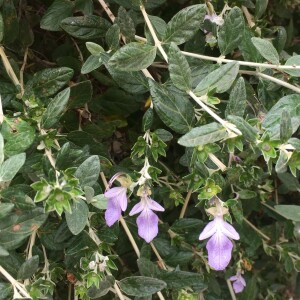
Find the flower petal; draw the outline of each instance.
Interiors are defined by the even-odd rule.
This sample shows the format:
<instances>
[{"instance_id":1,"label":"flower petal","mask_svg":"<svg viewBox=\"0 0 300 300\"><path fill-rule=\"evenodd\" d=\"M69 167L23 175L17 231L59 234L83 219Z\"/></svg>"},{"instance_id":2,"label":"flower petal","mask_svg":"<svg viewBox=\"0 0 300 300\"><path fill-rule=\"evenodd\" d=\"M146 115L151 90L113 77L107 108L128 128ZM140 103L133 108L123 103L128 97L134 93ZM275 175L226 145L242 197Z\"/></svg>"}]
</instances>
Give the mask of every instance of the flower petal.
<instances>
[{"instance_id":1,"label":"flower petal","mask_svg":"<svg viewBox=\"0 0 300 300\"><path fill-rule=\"evenodd\" d=\"M134 206L129 213L130 216L132 216L143 211L144 207L144 203L141 201L135 205Z\"/></svg>"},{"instance_id":2,"label":"flower petal","mask_svg":"<svg viewBox=\"0 0 300 300\"><path fill-rule=\"evenodd\" d=\"M241 281L238 280L233 283L233 288L235 292L235 293L239 293L243 291L245 286Z\"/></svg>"},{"instance_id":3,"label":"flower petal","mask_svg":"<svg viewBox=\"0 0 300 300\"><path fill-rule=\"evenodd\" d=\"M239 234L238 233L231 224L230 224L225 221L224 220L221 228L221 231L228 237L232 239L239 240L240 238Z\"/></svg>"},{"instance_id":4,"label":"flower petal","mask_svg":"<svg viewBox=\"0 0 300 300\"><path fill-rule=\"evenodd\" d=\"M158 232L158 218L156 214L154 213L149 209L145 209L139 216L137 219L138 232L139 236L143 238L145 241L149 243L157 236Z\"/></svg>"},{"instance_id":5,"label":"flower petal","mask_svg":"<svg viewBox=\"0 0 300 300\"><path fill-rule=\"evenodd\" d=\"M203 240L208 238L212 236L212 235L216 233L217 228L216 223L216 219L214 219L214 220L208 223L200 234L199 239L199 240Z\"/></svg>"},{"instance_id":6,"label":"flower petal","mask_svg":"<svg viewBox=\"0 0 300 300\"><path fill-rule=\"evenodd\" d=\"M108 205L107 208L105 212L105 216L106 224L110 227L117 221L118 221L121 215L121 209L117 202L113 200L115 199L111 199L108 201Z\"/></svg>"},{"instance_id":7,"label":"flower petal","mask_svg":"<svg viewBox=\"0 0 300 300\"><path fill-rule=\"evenodd\" d=\"M226 268L230 261L231 257L231 253L233 246L232 242L221 232L217 231L209 240L206 246L208 253L208 262L210 266L216 270L223 270Z\"/></svg>"},{"instance_id":8,"label":"flower petal","mask_svg":"<svg viewBox=\"0 0 300 300\"><path fill-rule=\"evenodd\" d=\"M117 200L123 212L124 211L125 211L127 207L127 188L125 187L113 187L104 193L104 196L109 199L111 199L113 198Z\"/></svg>"},{"instance_id":9,"label":"flower petal","mask_svg":"<svg viewBox=\"0 0 300 300\"><path fill-rule=\"evenodd\" d=\"M148 207L152 210L159 211L165 211L164 207L162 207L159 203L152 199L149 199L148 203Z\"/></svg>"}]
</instances>

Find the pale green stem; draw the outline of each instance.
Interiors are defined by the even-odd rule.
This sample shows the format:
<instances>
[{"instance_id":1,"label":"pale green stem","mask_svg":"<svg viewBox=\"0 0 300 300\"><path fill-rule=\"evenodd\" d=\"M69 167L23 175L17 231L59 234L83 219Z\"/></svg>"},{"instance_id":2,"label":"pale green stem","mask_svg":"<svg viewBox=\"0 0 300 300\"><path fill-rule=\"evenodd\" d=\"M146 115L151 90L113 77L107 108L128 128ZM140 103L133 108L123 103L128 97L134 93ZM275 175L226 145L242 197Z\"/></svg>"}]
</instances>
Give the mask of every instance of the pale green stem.
<instances>
[{"instance_id":1,"label":"pale green stem","mask_svg":"<svg viewBox=\"0 0 300 300\"><path fill-rule=\"evenodd\" d=\"M190 189L187 194L182 208L180 214L179 218L182 219L180 218L184 218L185 213L188 206L189 201L193 191Z\"/></svg>"},{"instance_id":2,"label":"pale green stem","mask_svg":"<svg viewBox=\"0 0 300 300\"><path fill-rule=\"evenodd\" d=\"M228 279L226 280L227 284L231 297L232 300L236 300L236 297L232 287L231 281Z\"/></svg>"},{"instance_id":3,"label":"pale green stem","mask_svg":"<svg viewBox=\"0 0 300 300\"><path fill-rule=\"evenodd\" d=\"M244 217L243 216L243 221L246 223L261 236L267 241L268 241L272 240L267 236L253 224Z\"/></svg>"}]
</instances>

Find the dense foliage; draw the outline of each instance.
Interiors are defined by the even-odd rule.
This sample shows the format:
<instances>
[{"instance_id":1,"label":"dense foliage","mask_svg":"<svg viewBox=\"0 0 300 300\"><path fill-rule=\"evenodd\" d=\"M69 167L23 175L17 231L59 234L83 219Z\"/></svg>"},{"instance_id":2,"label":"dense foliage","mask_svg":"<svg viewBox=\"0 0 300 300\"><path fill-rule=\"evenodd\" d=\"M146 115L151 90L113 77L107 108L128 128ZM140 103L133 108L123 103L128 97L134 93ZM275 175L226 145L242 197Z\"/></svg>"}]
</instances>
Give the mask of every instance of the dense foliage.
<instances>
[{"instance_id":1,"label":"dense foliage","mask_svg":"<svg viewBox=\"0 0 300 300\"><path fill-rule=\"evenodd\" d=\"M161 299L233 299L295 299L300 296L300 207L299 202L300 182L300 77L299 0L205 0L19 0L0 0L0 235L0 299L134 299L138 300Z\"/></svg>"}]
</instances>

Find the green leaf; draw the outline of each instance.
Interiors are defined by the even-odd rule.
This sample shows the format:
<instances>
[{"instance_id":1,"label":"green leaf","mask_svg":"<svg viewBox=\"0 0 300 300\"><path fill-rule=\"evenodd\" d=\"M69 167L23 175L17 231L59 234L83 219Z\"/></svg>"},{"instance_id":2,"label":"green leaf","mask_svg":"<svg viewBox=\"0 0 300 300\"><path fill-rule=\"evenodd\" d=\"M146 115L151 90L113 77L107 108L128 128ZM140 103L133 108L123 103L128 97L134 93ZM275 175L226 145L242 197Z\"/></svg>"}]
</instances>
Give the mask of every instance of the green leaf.
<instances>
[{"instance_id":1,"label":"green leaf","mask_svg":"<svg viewBox=\"0 0 300 300\"><path fill-rule=\"evenodd\" d=\"M4 26L4 37L2 42L6 44L10 44L14 42L17 38L19 33L19 25L17 13L13 0L5 0L3 3L2 10L2 14Z\"/></svg>"},{"instance_id":2,"label":"green leaf","mask_svg":"<svg viewBox=\"0 0 300 300\"><path fill-rule=\"evenodd\" d=\"M74 200L71 206L72 212L73 213L70 213L66 211L65 213L67 224L69 228L73 235L77 235L81 232L82 232L85 227L87 224L89 212L89 210L87 205L84 200L78 199L75 202Z\"/></svg>"},{"instance_id":3,"label":"green leaf","mask_svg":"<svg viewBox=\"0 0 300 300\"><path fill-rule=\"evenodd\" d=\"M265 128L269 134L273 139L278 139L280 136L280 126L281 118L283 110L286 110L290 115L291 119L292 131L292 135L297 130L300 125L300 94L292 94L284 97L279 100L269 111L265 116L264 120L262 124L263 128Z\"/></svg>"},{"instance_id":4,"label":"green leaf","mask_svg":"<svg viewBox=\"0 0 300 300\"><path fill-rule=\"evenodd\" d=\"M100 57L101 53L105 52L105 51L102 46L99 45L95 43L91 42L86 42L86 46L88 50L91 54L95 56Z\"/></svg>"},{"instance_id":5,"label":"green leaf","mask_svg":"<svg viewBox=\"0 0 300 300\"><path fill-rule=\"evenodd\" d=\"M226 116L230 115L234 115L242 117L244 113L246 106L247 99L245 83L244 79L241 76L236 82L233 88L230 93L229 100L228 105L227 103L225 114Z\"/></svg>"},{"instance_id":6,"label":"green leaf","mask_svg":"<svg viewBox=\"0 0 300 300\"><path fill-rule=\"evenodd\" d=\"M11 212L15 205L12 203L0 203L0 218L2 218L9 214Z\"/></svg>"},{"instance_id":7,"label":"green leaf","mask_svg":"<svg viewBox=\"0 0 300 300\"><path fill-rule=\"evenodd\" d=\"M286 218L286 219L298 222L299 220L300 222L300 206L298 205L275 205L275 210L279 212L278 213Z\"/></svg>"},{"instance_id":8,"label":"green leaf","mask_svg":"<svg viewBox=\"0 0 300 300\"><path fill-rule=\"evenodd\" d=\"M91 81L87 80L78 83L71 86L70 91L70 100L68 104L68 109L74 108L78 108L82 107L91 100L92 96L92 86Z\"/></svg>"},{"instance_id":9,"label":"green leaf","mask_svg":"<svg viewBox=\"0 0 300 300\"><path fill-rule=\"evenodd\" d=\"M18 214L12 212L8 215L0 220L0 245L6 249L11 250L19 247L26 238L31 235L33 231L38 229L46 220L48 215L44 213L44 208L36 208L31 210L19 211Z\"/></svg>"},{"instance_id":10,"label":"green leaf","mask_svg":"<svg viewBox=\"0 0 300 300\"><path fill-rule=\"evenodd\" d=\"M227 133L226 129L221 125L217 123L213 122L202 126L193 128L193 129L180 138L178 141L179 144L186 147L195 147L197 146L215 142L226 138L228 134Z\"/></svg>"},{"instance_id":11,"label":"green leaf","mask_svg":"<svg viewBox=\"0 0 300 300\"><path fill-rule=\"evenodd\" d=\"M300 192L300 185L298 179L293 176L292 174L288 173L279 173L278 176L280 180L286 187L289 191L298 192Z\"/></svg>"},{"instance_id":12,"label":"green leaf","mask_svg":"<svg viewBox=\"0 0 300 300\"><path fill-rule=\"evenodd\" d=\"M193 107L189 100L184 97L179 99L175 97L163 86L151 80L149 80L150 91L152 96L154 107L157 113L160 118L165 124L176 132L183 134L190 130L193 122L194 116L194 112Z\"/></svg>"},{"instance_id":13,"label":"green leaf","mask_svg":"<svg viewBox=\"0 0 300 300\"><path fill-rule=\"evenodd\" d=\"M112 66L122 71L138 71L146 68L150 66L153 62L156 56L156 47L147 44L143 44L135 42L127 44L121 48L110 58L109 63Z\"/></svg>"},{"instance_id":14,"label":"green leaf","mask_svg":"<svg viewBox=\"0 0 300 300\"><path fill-rule=\"evenodd\" d=\"M198 31L201 24L203 22L206 11L206 6L202 4L197 5L193 5L185 8L180 11L174 16L172 18L167 25L165 35L163 39L163 43L169 43L173 42L178 45L182 44L187 41Z\"/></svg>"},{"instance_id":15,"label":"green leaf","mask_svg":"<svg viewBox=\"0 0 300 300\"><path fill-rule=\"evenodd\" d=\"M292 65L292 66L294 65L299 67L300 65L300 55L296 55L291 57L286 61L285 65ZM296 77L300 77L300 69L295 70L291 69L287 70L284 70L285 73L287 73L292 76Z\"/></svg>"},{"instance_id":16,"label":"green leaf","mask_svg":"<svg viewBox=\"0 0 300 300\"><path fill-rule=\"evenodd\" d=\"M105 278L101 280L99 287L97 287L94 285L88 289L86 294L89 298L93 299L97 299L105 295L109 292L109 289L113 286L114 282L115 281L113 276L106 276Z\"/></svg>"},{"instance_id":17,"label":"green leaf","mask_svg":"<svg viewBox=\"0 0 300 300\"><path fill-rule=\"evenodd\" d=\"M278 159L276 163L275 168L276 173L285 173L287 170L287 165L290 158L287 152L282 150L280 150L280 153Z\"/></svg>"},{"instance_id":18,"label":"green leaf","mask_svg":"<svg viewBox=\"0 0 300 300\"><path fill-rule=\"evenodd\" d=\"M247 141L254 142L256 141L258 132L257 131L254 127L253 127L245 120L241 117L232 115L227 116L227 118L231 123L232 123L242 132L243 136Z\"/></svg>"},{"instance_id":19,"label":"green leaf","mask_svg":"<svg viewBox=\"0 0 300 300\"><path fill-rule=\"evenodd\" d=\"M98 68L103 64L102 60L98 56L90 55L87 59L82 66L81 71L82 74L87 74Z\"/></svg>"},{"instance_id":20,"label":"green leaf","mask_svg":"<svg viewBox=\"0 0 300 300\"><path fill-rule=\"evenodd\" d=\"M103 195L105 194L101 194L96 196L91 200L91 204L95 207L101 210L107 209L108 199Z\"/></svg>"},{"instance_id":21,"label":"green leaf","mask_svg":"<svg viewBox=\"0 0 300 300\"><path fill-rule=\"evenodd\" d=\"M266 10L268 5L268 1L270 0L257 0L255 6L255 17L256 19L260 19L262 17Z\"/></svg>"},{"instance_id":22,"label":"green leaf","mask_svg":"<svg viewBox=\"0 0 300 300\"><path fill-rule=\"evenodd\" d=\"M17 173L21 168L25 162L26 157L25 153L22 153L12 156L3 163L0 167L0 182L12 180Z\"/></svg>"},{"instance_id":23,"label":"green leaf","mask_svg":"<svg viewBox=\"0 0 300 300\"><path fill-rule=\"evenodd\" d=\"M271 42L267 40L255 37L252 37L251 40L254 45L262 56L267 60L272 63L276 65L280 64L279 60L279 56L277 51Z\"/></svg>"},{"instance_id":24,"label":"green leaf","mask_svg":"<svg viewBox=\"0 0 300 300\"><path fill-rule=\"evenodd\" d=\"M0 14L0 43L2 42L4 35L4 23L1 11Z\"/></svg>"},{"instance_id":25,"label":"green leaf","mask_svg":"<svg viewBox=\"0 0 300 300\"><path fill-rule=\"evenodd\" d=\"M111 24L105 19L95 15L85 15L87 16L70 17L65 19L61 21L60 25L62 29L72 36L76 38L84 40L95 39L100 37L104 37Z\"/></svg>"},{"instance_id":26,"label":"green leaf","mask_svg":"<svg viewBox=\"0 0 300 300\"><path fill-rule=\"evenodd\" d=\"M171 79L174 85L179 89L185 91L189 91L191 88L192 83L191 80L191 70L187 61L186 57L182 54L180 50L176 45L176 44L172 42L170 47L169 50L169 70Z\"/></svg>"},{"instance_id":27,"label":"green leaf","mask_svg":"<svg viewBox=\"0 0 300 300\"><path fill-rule=\"evenodd\" d=\"M97 155L93 155L84 161L77 169L75 173L75 176L79 179L81 187L87 186L91 186L91 187L97 182L100 172L100 161L98 156Z\"/></svg>"},{"instance_id":28,"label":"green leaf","mask_svg":"<svg viewBox=\"0 0 300 300\"><path fill-rule=\"evenodd\" d=\"M116 50L119 48L120 32L120 28L118 24L113 24L108 30L105 37L106 41L107 44L110 50Z\"/></svg>"},{"instance_id":29,"label":"green leaf","mask_svg":"<svg viewBox=\"0 0 300 300\"><path fill-rule=\"evenodd\" d=\"M52 68L44 69L36 73L31 81L26 84L25 91L25 95L31 96L32 90L37 97L47 97L52 96L58 92L72 77L74 72L72 69L65 67L59 68Z\"/></svg>"},{"instance_id":30,"label":"green leaf","mask_svg":"<svg viewBox=\"0 0 300 300\"><path fill-rule=\"evenodd\" d=\"M165 34L167 25L165 21L162 19L156 16L154 16L148 15L149 18L154 29L159 40L162 40ZM147 26L145 26L145 35L147 39L147 42L151 44L154 44L154 41L152 36Z\"/></svg>"},{"instance_id":31,"label":"green leaf","mask_svg":"<svg viewBox=\"0 0 300 300\"><path fill-rule=\"evenodd\" d=\"M286 29L282 26L276 26L275 28L277 35L276 33L276 37L273 41L273 44L274 46L277 50L279 54L281 53L285 46L287 41L287 34Z\"/></svg>"},{"instance_id":32,"label":"green leaf","mask_svg":"<svg viewBox=\"0 0 300 300\"><path fill-rule=\"evenodd\" d=\"M11 284L9 283L0 282L0 300L12 299L13 297L13 288Z\"/></svg>"},{"instance_id":33,"label":"green leaf","mask_svg":"<svg viewBox=\"0 0 300 300\"><path fill-rule=\"evenodd\" d=\"M37 255L35 255L23 263L19 269L17 279L23 280L28 278L32 277L37 270L39 265L39 256Z\"/></svg>"},{"instance_id":34,"label":"green leaf","mask_svg":"<svg viewBox=\"0 0 300 300\"><path fill-rule=\"evenodd\" d=\"M142 120L142 128L144 132L145 132L150 129L153 122L153 117L154 113L152 108L149 108L145 113Z\"/></svg>"},{"instance_id":35,"label":"green leaf","mask_svg":"<svg viewBox=\"0 0 300 300\"><path fill-rule=\"evenodd\" d=\"M225 19L223 26L221 26L218 35L218 45L220 49L221 54L224 55L228 54L239 46L243 38L244 26L245 28L243 12L237 7L233 7L228 14Z\"/></svg>"},{"instance_id":36,"label":"green leaf","mask_svg":"<svg viewBox=\"0 0 300 300\"><path fill-rule=\"evenodd\" d=\"M255 275L251 277L249 281L247 281L247 283L246 287L243 292L243 295L242 300L250 300L257 299L258 297L259 290L257 284L257 279Z\"/></svg>"},{"instance_id":37,"label":"green leaf","mask_svg":"<svg viewBox=\"0 0 300 300\"><path fill-rule=\"evenodd\" d=\"M120 6L118 12L117 25L118 23L121 34L125 37L127 43L135 41L135 33L136 33L135 29L135 25L132 19L124 7Z\"/></svg>"},{"instance_id":38,"label":"green leaf","mask_svg":"<svg viewBox=\"0 0 300 300\"><path fill-rule=\"evenodd\" d=\"M55 96L55 98L51 101L47 107L47 108L42 117L41 124L42 128L46 129L50 128L57 123L63 114L65 109L66 109L67 105L70 95L70 88L66 88Z\"/></svg>"},{"instance_id":39,"label":"green leaf","mask_svg":"<svg viewBox=\"0 0 300 300\"><path fill-rule=\"evenodd\" d=\"M4 248L0 245L0 257L5 256L9 256L9 252ZM1 288L0 290L1 292Z\"/></svg>"},{"instance_id":40,"label":"green leaf","mask_svg":"<svg viewBox=\"0 0 300 300\"><path fill-rule=\"evenodd\" d=\"M148 296L153 294L165 288L166 287L166 283L164 281L156 279L151 277L137 276L130 276L132 277L125 278L120 281L119 284L122 291L131 296L140 296L138 297Z\"/></svg>"},{"instance_id":41,"label":"green leaf","mask_svg":"<svg viewBox=\"0 0 300 300\"><path fill-rule=\"evenodd\" d=\"M206 94L211 90L215 89L216 94L217 93L222 93L226 91L230 88L236 77L238 73L239 69L239 64L235 62L230 62L222 66L210 73L202 80L200 82L197 86L194 91L196 94L200 96Z\"/></svg>"},{"instance_id":42,"label":"green leaf","mask_svg":"<svg viewBox=\"0 0 300 300\"><path fill-rule=\"evenodd\" d=\"M4 159L4 140L2 135L0 132L0 165L3 163Z\"/></svg>"},{"instance_id":43,"label":"green leaf","mask_svg":"<svg viewBox=\"0 0 300 300\"><path fill-rule=\"evenodd\" d=\"M290 113L285 109L284 108L281 115L280 126L280 139L282 142L286 142L292 135L292 125Z\"/></svg>"},{"instance_id":44,"label":"green leaf","mask_svg":"<svg viewBox=\"0 0 300 300\"><path fill-rule=\"evenodd\" d=\"M4 151L7 156L15 155L23 152L31 146L35 139L35 131L34 127L29 124L25 121L19 118L9 119L11 118L6 118L2 125L2 129L1 131L6 142L4 147Z\"/></svg>"},{"instance_id":45,"label":"green leaf","mask_svg":"<svg viewBox=\"0 0 300 300\"><path fill-rule=\"evenodd\" d=\"M72 16L73 9L74 5L72 1L66 0L55 0L52 4L47 10L44 14L40 22L40 27L45 30L54 31L59 31L61 30L60 26L60 22L66 18Z\"/></svg>"}]
</instances>

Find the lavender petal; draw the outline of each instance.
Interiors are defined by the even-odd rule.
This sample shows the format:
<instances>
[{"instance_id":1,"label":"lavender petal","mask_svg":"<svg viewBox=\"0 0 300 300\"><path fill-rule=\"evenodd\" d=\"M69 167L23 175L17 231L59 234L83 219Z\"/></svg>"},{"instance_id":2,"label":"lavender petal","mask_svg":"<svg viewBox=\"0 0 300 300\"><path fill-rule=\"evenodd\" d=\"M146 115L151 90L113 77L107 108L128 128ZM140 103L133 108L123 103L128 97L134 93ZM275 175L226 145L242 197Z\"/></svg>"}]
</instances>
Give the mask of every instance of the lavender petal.
<instances>
[{"instance_id":1,"label":"lavender petal","mask_svg":"<svg viewBox=\"0 0 300 300\"><path fill-rule=\"evenodd\" d=\"M105 212L105 216L106 224L110 227L117 221L118 221L121 216L121 209L117 202L113 199L108 200L108 204L107 208Z\"/></svg>"},{"instance_id":2,"label":"lavender petal","mask_svg":"<svg viewBox=\"0 0 300 300\"><path fill-rule=\"evenodd\" d=\"M214 219L214 220L208 223L200 234L199 239L199 240L203 240L208 238L212 236L212 235L216 233L217 228L216 223L216 219Z\"/></svg>"},{"instance_id":3,"label":"lavender petal","mask_svg":"<svg viewBox=\"0 0 300 300\"><path fill-rule=\"evenodd\" d=\"M138 232L139 236L143 238L147 243L149 243L157 236L158 232L158 218L156 214L154 213L149 209L145 209L139 216L137 219Z\"/></svg>"}]
</instances>

